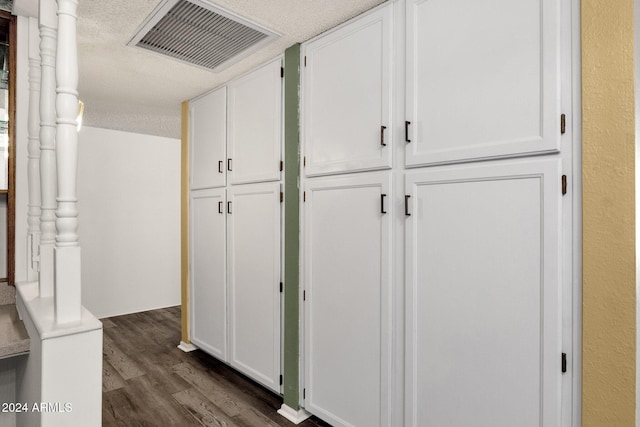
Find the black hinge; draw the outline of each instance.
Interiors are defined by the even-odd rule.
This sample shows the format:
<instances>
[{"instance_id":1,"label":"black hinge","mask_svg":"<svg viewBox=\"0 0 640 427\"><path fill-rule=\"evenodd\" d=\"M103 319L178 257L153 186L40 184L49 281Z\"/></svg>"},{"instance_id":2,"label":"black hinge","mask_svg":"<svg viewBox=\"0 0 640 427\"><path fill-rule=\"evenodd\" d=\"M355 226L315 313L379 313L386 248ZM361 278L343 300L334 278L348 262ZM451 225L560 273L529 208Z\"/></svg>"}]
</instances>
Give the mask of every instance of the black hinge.
<instances>
[{"instance_id":1,"label":"black hinge","mask_svg":"<svg viewBox=\"0 0 640 427\"><path fill-rule=\"evenodd\" d=\"M282 385L283 383L283 375L280 375L279 378L279 384Z\"/></svg>"},{"instance_id":2,"label":"black hinge","mask_svg":"<svg viewBox=\"0 0 640 427\"><path fill-rule=\"evenodd\" d=\"M561 134L564 134L566 131L566 116L565 114L561 114L560 126L561 130Z\"/></svg>"},{"instance_id":3,"label":"black hinge","mask_svg":"<svg viewBox=\"0 0 640 427\"><path fill-rule=\"evenodd\" d=\"M304 60L304 65L306 68L307 62L307 58L305 55Z\"/></svg>"},{"instance_id":4,"label":"black hinge","mask_svg":"<svg viewBox=\"0 0 640 427\"><path fill-rule=\"evenodd\" d=\"M280 75L281 73L281 78L285 77L284 76L284 67L281 67L280 71L281 69Z\"/></svg>"},{"instance_id":5,"label":"black hinge","mask_svg":"<svg viewBox=\"0 0 640 427\"><path fill-rule=\"evenodd\" d=\"M303 192L303 202L306 202L306 192L307 191Z\"/></svg>"},{"instance_id":6,"label":"black hinge","mask_svg":"<svg viewBox=\"0 0 640 427\"><path fill-rule=\"evenodd\" d=\"M303 159L303 166L306 166L306 156L304 156Z\"/></svg>"},{"instance_id":7,"label":"black hinge","mask_svg":"<svg viewBox=\"0 0 640 427\"><path fill-rule=\"evenodd\" d=\"M567 357L566 353L562 353L561 365L561 369L562 373L566 373L567 371Z\"/></svg>"},{"instance_id":8,"label":"black hinge","mask_svg":"<svg viewBox=\"0 0 640 427\"><path fill-rule=\"evenodd\" d=\"M565 195L567 192L567 177L566 175L562 175L561 181L562 191L562 195Z\"/></svg>"},{"instance_id":9,"label":"black hinge","mask_svg":"<svg viewBox=\"0 0 640 427\"><path fill-rule=\"evenodd\" d=\"M306 292L307 291L303 290L303 301L306 301Z\"/></svg>"},{"instance_id":10,"label":"black hinge","mask_svg":"<svg viewBox=\"0 0 640 427\"><path fill-rule=\"evenodd\" d=\"M283 282L280 282L279 287L280 285L280 293L284 292L283 291Z\"/></svg>"},{"instance_id":11,"label":"black hinge","mask_svg":"<svg viewBox=\"0 0 640 427\"><path fill-rule=\"evenodd\" d=\"M279 170L282 171L283 171L283 162L281 159L279 166Z\"/></svg>"},{"instance_id":12,"label":"black hinge","mask_svg":"<svg viewBox=\"0 0 640 427\"><path fill-rule=\"evenodd\" d=\"M282 203L284 199L283 192L280 192L280 203Z\"/></svg>"},{"instance_id":13,"label":"black hinge","mask_svg":"<svg viewBox=\"0 0 640 427\"><path fill-rule=\"evenodd\" d=\"M306 390L307 389L303 388L303 399L307 398L306 397Z\"/></svg>"}]
</instances>

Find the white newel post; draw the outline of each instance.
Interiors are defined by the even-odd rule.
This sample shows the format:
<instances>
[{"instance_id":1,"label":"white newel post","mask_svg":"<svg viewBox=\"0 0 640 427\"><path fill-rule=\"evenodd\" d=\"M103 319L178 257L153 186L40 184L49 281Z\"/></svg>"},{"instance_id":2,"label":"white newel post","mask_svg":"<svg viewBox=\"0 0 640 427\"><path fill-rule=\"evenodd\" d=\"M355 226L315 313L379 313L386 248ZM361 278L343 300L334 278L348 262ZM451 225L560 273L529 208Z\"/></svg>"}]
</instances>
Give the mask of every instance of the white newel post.
<instances>
[{"instance_id":1,"label":"white newel post","mask_svg":"<svg viewBox=\"0 0 640 427\"><path fill-rule=\"evenodd\" d=\"M61 324L80 321L81 317L81 256L78 238L78 217L76 193L77 153L78 75L76 29L78 0L58 0L58 33L56 63L57 96L56 101L57 120L56 145L56 164L58 180L58 190L56 218L56 242L54 251L55 267L55 311L56 323Z\"/></svg>"},{"instance_id":2,"label":"white newel post","mask_svg":"<svg viewBox=\"0 0 640 427\"><path fill-rule=\"evenodd\" d=\"M56 230L55 222L56 216L57 177L56 173L55 154L56 114L55 110L56 94L56 78L55 73L56 51L57 25L56 5L55 0L41 0L39 6L40 50L41 60L40 122L40 172L41 186L40 257L39 289L41 297L52 297L54 293L54 250Z\"/></svg>"},{"instance_id":3,"label":"white newel post","mask_svg":"<svg viewBox=\"0 0 640 427\"><path fill-rule=\"evenodd\" d=\"M27 169L28 193L27 232L27 239L28 280L35 280L39 269L38 262L38 252L39 246L41 205L39 174L40 145L39 140L40 121L39 108L41 69L37 31L38 27L36 18L29 18L29 72L28 76L29 86L28 133L27 150L28 154Z\"/></svg>"}]
</instances>

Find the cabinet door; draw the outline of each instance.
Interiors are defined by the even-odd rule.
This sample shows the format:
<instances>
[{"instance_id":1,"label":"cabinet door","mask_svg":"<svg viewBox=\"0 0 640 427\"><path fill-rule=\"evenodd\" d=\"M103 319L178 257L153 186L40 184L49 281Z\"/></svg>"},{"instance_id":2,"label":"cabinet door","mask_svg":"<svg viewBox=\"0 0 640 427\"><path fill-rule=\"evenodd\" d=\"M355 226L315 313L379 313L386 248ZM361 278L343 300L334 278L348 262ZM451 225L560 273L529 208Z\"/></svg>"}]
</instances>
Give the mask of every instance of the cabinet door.
<instances>
[{"instance_id":1,"label":"cabinet door","mask_svg":"<svg viewBox=\"0 0 640 427\"><path fill-rule=\"evenodd\" d=\"M561 128L559 79L560 31L560 0L532 0L442 1L408 0L407 5L407 38L406 95L407 126L406 163L410 166L457 162L558 151L560 147Z\"/></svg>"},{"instance_id":2,"label":"cabinet door","mask_svg":"<svg viewBox=\"0 0 640 427\"><path fill-rule=\"evenodd\" d=\"M391 306L390 251L391 199L390 173L379 172L338 178L316 178L307 180L304 213L305 343L305 384L306 392L305 409L336 426L389 426L389 404L391 338L390 315Z\"/></svg>"},{"instance_id":3,"label":"cabinet door","mask_svg":"<svg viewBox=\"0 0 640 427\"><path fill-rule=\"evenodd\" d=\"M406 326L406 383L406 426L423 427L452 426L519 427L560 426L561 370L561 291L559 262L560 252L560 162L555 159L492 162L481 166L451 167L406 174L406 190L409 198L406 228Z\"/></svg>"},{"instance_id":4,"label":"cabinet door","mask_svg":"<svg viewBox=\"0 0 640 427\"><path fill-rule=\"evenodd\" d=\"M190 199L190 239L191 277L190 281L191 341L197 346L222 360L226 360L227 350L226 267L226 223L225 204L225 188L217 189L192 191Z\"/></svg>"},{"instance_id":5,"label":"cabinet door","mask_svg":"<svg viewBox=\"0 0 640 427\"><path fill-rule=\"evenodd\" d=\"M280 187L279 183L263 183L229 187L228 239L230 330L230 364L239 370L272 390L279 391L280 359L281 314L279 285L281 278L281 230Z\"/></svg>"},{"instance_id":6,"label":"cabinet door","mask_svg":"<svg viewBox=\"0 0 640 427\"><path fill-rule=\"evenodd\" d=\"M200 189L225 186L226 180L225 168L226 152L226 87L217 90L190 102L190 129L191 189Z\"/></svg>"},{"instance_id":7,"label":"cabinet door","mask_svg":"<svg viewBox=\"0 0 640 427\"><path fill-rule=\"evenodd\" d=\"M229 84L228 114L229 136L228 145L229 155L228 170L230 182L234 184L275 180L280 179L280 171L282 131L282 94L281 59L278 59Z\"/></svg>"},{"instance_id":8,"label":"cabinet door","mask_svg":"<svg viewBox=\"0 0 640 427\"><path fill-rule=\"evenodd\" d=\"M305 60L303 100L304 104L303 122L304 148L306 159L305 173L309 176L350 171L390 168L392 147L391 92L391 82L393 27L393 3L361 17L307 44L304 49Z\"/></svg>"}]
</instances>

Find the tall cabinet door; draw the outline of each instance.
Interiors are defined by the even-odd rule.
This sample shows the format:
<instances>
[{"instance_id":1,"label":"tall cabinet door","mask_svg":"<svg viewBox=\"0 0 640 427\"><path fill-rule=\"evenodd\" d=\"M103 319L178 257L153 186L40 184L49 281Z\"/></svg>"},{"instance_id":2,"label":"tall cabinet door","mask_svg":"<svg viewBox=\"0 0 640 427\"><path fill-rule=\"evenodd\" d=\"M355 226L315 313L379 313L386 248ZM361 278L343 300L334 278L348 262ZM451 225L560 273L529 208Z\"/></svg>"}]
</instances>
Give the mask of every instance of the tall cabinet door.
<instances>
[{"instance_id":1,"label":"tall cabinet door","mask_svg":"<svg viewBox=\"0 0 640 427\"><path fill-rule=\"evenodd\" d=\"M456 162L558 151L560 147L561 125L560 96L560 0L488 0L480 2L474 0L450 1L408 0L406 26L407 30L406 97L407 127L406 164L412 166Z\"/></svg>"},{"instance_id":2,"label":"tall cabinet door","mask_svg":"<svg viewBox=\"0 0 640 427\"><path fill-rule=\"evenodd\" d=\"M228 189L229 204L228 223L229 306L230 312L230 362L232 366L276 392L280 389L279 379L281 362L280 355L281 311L279 286L281 278L281 232L280 184L276 182L233 186Z\"/></svg>"},{"instance_id":3,"label":"tall cabinet door","mask_svg":"<svg viewBox=\"0 0 640 427\"><path fill-rule=\"evenodd\" d=\"M391 168L392 126L391 116L392 88L391 81L393 29L393 3L355 20L307 44L304 49L305 65L303 78L304 92L303 132L306 161L305 173L309 176L321 174Z\"/></svg>"},{"instance_id":4,"label":"tall cabinet door","mask_svg":"<svg viewBox=\"0 0 640 427\"><path fill-rule=\"evenodd\" d=\"M229 83L228 116L229 133L228 146L229 157L228 168L230 183L234 184L280 180L280 168L282 140L282 81L281 72L282 60L278 59L252 72L241 78Z\"/></svg>"},{"instance_id":5,"label":"tall cabinet door","mask_svg":"<svg viewBox=\"0 0 640 427\"><path fill-rule=\"evenodd\" d=\"M305 350L305 409L336 426L389 426L390 390L391 319L390 238L391 215L390 173L379 172L359 175L308 179L306 183L306 200L304 204Z\"/></svg>"},{"instance_id":6,"label":"tall cabinet door","mask_svg":"<svg viewBox=\"0 0 640 427\"><path fill-rule=\"evenodd\" d=\"M222 360L226 360L227 354L226 263L226 235L225 188L205 190L192 191L190 199L190 237L191 269L190 278L191 341L196 345Z\"/></svg>"},{"instance_id":7,"label":"tall cabinet door","mask_svg":"<svg viewBox=\"0 0 640 427\"><path fill-rule=\"evenodd\" d=\"M200 189L225 186L226 182L225 164L226 158L226 86L190 102L190 127L191 189Z\"/></svg>"},{"instance_id":8,"label":"tall cabinet door","mask_svg":"<svg viewBox=\"0 0 640 427\"><path fill-rule=\"evenodd\" d=\"M560 162L554 158L499 161L476 166L439 168L406 174L406 190L409 197L406 228L406 307L407 313L406 328L406 425L416 427L465 426L504 427L560 427L561 371L561 337L560 228L561 215Z\"/></svg>"}]
</instances>

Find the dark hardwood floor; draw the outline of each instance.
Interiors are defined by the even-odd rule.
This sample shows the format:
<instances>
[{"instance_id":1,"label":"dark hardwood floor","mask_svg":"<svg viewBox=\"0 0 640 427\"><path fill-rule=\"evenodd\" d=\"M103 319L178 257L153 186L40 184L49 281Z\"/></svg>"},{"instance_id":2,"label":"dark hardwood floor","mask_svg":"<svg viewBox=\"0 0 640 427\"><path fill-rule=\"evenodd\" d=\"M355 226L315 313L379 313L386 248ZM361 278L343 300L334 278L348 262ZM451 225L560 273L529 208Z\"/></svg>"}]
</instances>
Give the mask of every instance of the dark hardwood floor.
<instances>
[{"instance_id":1,"label":"dark hardwood floor","mask_svg":"<svg viewBox=\"0 0 640 427\"><path fill-rule=\"evenodd\" d=\"M282 404L281 398L238 373L221 362L199 350L187 354L176 348L180 341L180 307L164 309L103 319L104 328L103 401L103 426L260 426L295 426L276 412ZM330 426L317 418L313 417L298 425L304 427Z\"/></svg>"}]
</instances>

